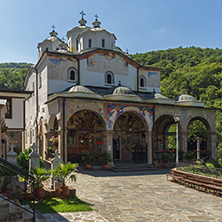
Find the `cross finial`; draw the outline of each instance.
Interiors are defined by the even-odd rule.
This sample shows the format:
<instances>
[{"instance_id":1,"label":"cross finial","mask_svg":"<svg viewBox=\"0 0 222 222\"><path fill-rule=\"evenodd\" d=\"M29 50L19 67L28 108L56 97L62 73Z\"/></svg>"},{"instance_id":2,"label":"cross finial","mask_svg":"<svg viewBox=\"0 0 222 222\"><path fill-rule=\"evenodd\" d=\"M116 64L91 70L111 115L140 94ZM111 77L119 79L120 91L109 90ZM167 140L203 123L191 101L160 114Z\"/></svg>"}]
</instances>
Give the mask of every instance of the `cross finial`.
<instances>
[{"instance_id":1,"label":"cross finial","mask_svg":"<svg viewBox=\"0 0 222 222\"><path fill-rule=\"evenodd\" d=\"M96 13L95 17L97 21L98 18L98 15Z\"/></svg>"},{"instance_id":2,"label":"cross finial","mask_svg":"<svg viewBox=\"0 0 222 222\"><path fill-rule=\"evenodd\" d=\"M38 152L37 151L38 146L34 143L33 144L31 147L32 148L34 152Z\"/></svg>"},{"instance_id":3,"label":"cross finial","mask_svg":"<svg viewBox=\"0 0 222 222\"><path fill-rule=\"evenodd\" d=\"M8 145L10 149L10 151L14 151L15 146L16 147L11 141L10 145Z\"/></svg>"},{"instance_id":4,"label":"cross finial","mask_svg":"<svg viewBox=\"0 0 222 222\"><path fill-rule=\"evenodd\" d=\"M82 19L84 19L84 15L86 15L83 10L79 13L82 15Z\"/></svg>"},{"instance_id":5,"label":"cross finial","mask_svg":"<svg viewBox=\"0 0 222 222\"><path fill-rule=\"evenodd\" d=\"M55 150L55 157L59 157L61 154L57 151L59 150Z\"/></svg>"},{"instance_id":6,"label":"cross finial","mask_svg":"<svg viewBox=\"0 0 222 222\"><path fill-rule=\"evenodd\" d=\"M55 27L53 24L51 27L54 31Z\"/></svg>"}]
</instances>

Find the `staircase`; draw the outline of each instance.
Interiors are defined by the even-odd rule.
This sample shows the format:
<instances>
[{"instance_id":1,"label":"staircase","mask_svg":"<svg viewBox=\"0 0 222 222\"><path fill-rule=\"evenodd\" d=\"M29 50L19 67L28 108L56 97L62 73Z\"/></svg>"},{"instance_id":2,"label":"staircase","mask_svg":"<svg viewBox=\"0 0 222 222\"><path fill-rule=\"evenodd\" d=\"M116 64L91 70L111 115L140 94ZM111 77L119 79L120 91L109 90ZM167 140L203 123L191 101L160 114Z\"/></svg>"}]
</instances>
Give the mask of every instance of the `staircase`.
<instances>
[{"instance_id":1,"label":"staircase","mask_svg":"<svg viewBox=\"0 0 222 222\"><path fill-rule=\"evenodd\" d=\"M126 163L122 162L115 162L114 165L116 165L109 170L111 170L117 172L122 172L139 171L146 171L157 170L157 168L156 168L151 164L144 163L140 164L129 163L125 162Z\"/></svg>"},{"instance_id":2,"label":"staircase","mask_svg":"<svg viewBox=\"0 0 222 222\"><path fill-rule=\"evenodd\" d=\"M1 208L0 215L0 221L18 222L23 221L33 221L33 212L29 206L30 205L21 205L18 199L13 200L9 202L8 199L5 199L1 198L0 201L0 210Z\"/></svg>"},{"instance_id":3,"label":"staircase","mask_svg":"<svg viewBox=\"0 0 222 222\"><path fill-rule=\"evenodd\" d=\"M18 222L25 221L36 221L35 214L35 207L34 196L33 199L33 210L27 205L21 205L20 201L25 202L26 204L27 184L34 184L34 177L15 165L1 158L0 159L0 221Z\"/></svg>"}]
</instances>

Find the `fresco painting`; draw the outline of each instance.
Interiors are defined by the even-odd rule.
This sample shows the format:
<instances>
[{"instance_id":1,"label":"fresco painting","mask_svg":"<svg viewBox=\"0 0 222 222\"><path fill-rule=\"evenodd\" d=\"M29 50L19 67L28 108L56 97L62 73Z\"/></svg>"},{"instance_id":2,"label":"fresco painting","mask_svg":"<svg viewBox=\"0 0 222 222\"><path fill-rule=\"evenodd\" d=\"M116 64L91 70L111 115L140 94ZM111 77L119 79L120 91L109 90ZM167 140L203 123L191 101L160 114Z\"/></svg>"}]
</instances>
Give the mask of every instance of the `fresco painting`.
<instances>
[{"instance_id":1,"label":"fresco painting","mask_svg":"<svg viewBox=\"0 0 222 222\"><path fill-rule=\"evenodd\" d=\"M147 106L130 106L118 104L108 104L107 107L107 118L106 120L107 124L107 128L110 130L112 130L115 122L119 115L120 116L122 113L127 112L134 112L139 114L143 116L145 119L148 125L149 131L151 131L153 126L153 107Z\"/></svg>"}]
</instances>

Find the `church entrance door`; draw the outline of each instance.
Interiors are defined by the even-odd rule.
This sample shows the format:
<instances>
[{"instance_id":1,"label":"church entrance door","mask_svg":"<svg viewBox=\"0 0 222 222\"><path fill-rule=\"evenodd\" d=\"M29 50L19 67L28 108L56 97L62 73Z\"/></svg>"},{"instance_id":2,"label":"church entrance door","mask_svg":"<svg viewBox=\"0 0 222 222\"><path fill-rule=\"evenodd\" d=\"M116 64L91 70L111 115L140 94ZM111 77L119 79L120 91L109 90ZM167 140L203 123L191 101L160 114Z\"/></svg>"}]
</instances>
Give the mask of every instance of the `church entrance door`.
<instances>
[{"instance_id":1,"label":"church entrance door","mask_svg":"<svg viewBox=\"0 0 222 222\"><path fill-rule=\"evenodd\" d=\"M114 128L113 151L113 157L114 161L117 160L124 162L139 163L146 163L147 159L147 152L145 134L146 131L145 124L142 118L137 114L126 112L119 116L115 123Z\"/></svg>"}]
</instances>

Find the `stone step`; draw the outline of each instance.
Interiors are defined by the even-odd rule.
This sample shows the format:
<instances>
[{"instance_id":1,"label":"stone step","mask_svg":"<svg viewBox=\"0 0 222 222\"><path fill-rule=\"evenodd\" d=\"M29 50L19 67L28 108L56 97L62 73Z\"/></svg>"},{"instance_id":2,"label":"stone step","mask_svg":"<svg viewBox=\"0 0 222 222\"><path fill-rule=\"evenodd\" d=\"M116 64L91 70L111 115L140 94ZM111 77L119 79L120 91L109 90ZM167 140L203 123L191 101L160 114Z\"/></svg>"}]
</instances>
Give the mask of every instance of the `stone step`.
<instances>
[{"instance_id":1,"label":"stone step","mask_svg":"<svg viewBox=\"0 0 222 222\"><path fill-rule=\"evenodd\" d=\"M115 166L109 169L116 172L120 172L137 171L145 171L156 170L158 169L152 166L154 165L150 164L130 164L124 163L126 164L122 163L115 163Z\"/></svg>"},{"instance_id":2,"label":"stone step","mask_svg":"<svg viewBox=\"0 0 222 222\"><path fill-rule=\"evenodd\" d=\"M8 221L9 219L9 205L10 205L8 201L0 197L0 210L1 208L0 213L0 221Z\"/></svg>"},{"instance_id":3,"label":"stone step","mask_svg":"<svg viewBox=\"0 0 222 222\"><path fill-rule=\"evenodd\" d=\"M33 219L33 214L28 212L28 211L23 210L23 220L29 222L27 221L32 221ZM29 205L23 205L23 207L27 209L32 212L33 212Z\"/></svg>"},{"instance_id":4,"label":"stone step","mask_svg":"<svg viewBox=\"0 0 222 222\"><path fill-rule=\"evenodd\" d=\"M20 206L21 206L21 205L18 199L12 200L10 201L14 202L12 203L10 202L1 198L0 199L0 221L16 222L33 221L33 214L19 207ZM32 212L32 210L29 205L22 205L23 208L25 208ZM16 203L18 205L13 204L14 203Z\"/></svg>"},{"instance_id":5,"label":"stone step","mask_svg":"<svg viewBox=\"0 0 222 222\"><path fill-rule=\"evenodd\" d=\"M156 168L113 168L115 167L109 169L112 171L119 172L123 172L138 171L148 171L159 170Z\"/></svg>"}]
</instances>

